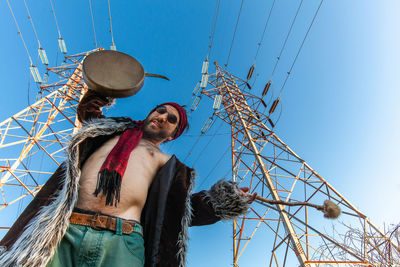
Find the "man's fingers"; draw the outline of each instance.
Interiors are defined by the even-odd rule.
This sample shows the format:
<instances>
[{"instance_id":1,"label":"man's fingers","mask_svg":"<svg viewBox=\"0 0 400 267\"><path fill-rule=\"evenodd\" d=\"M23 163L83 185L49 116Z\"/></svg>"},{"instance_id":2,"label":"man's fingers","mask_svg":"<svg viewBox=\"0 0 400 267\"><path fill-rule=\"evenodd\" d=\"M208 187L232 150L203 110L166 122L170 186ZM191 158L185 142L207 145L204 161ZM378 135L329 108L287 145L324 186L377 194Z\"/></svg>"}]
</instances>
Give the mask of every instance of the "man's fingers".
<instances>
[{"instance_id":1,"label":"man's fingers","mask_svg":"<svg viewBox=\"0 0 400 267\"><path fill-rule=\"evenodd\" d=\"M258 193L255 193L251 195L249 193L250 198L248 202L249 203L251 203L249 204L253 203L256 198L257 194Z\"/></svg>"},{"instance_id":2,"label":"man's fingers","mask_svg":"<svg viewBox=\"0 0 400 267\"><path fill-rule=\"evenodd\" d=\"M240 187L242 188L238 188L243 192L244 192L244 193L249 191L249 188L247 187Z\"/></svg>"}]
</instances>

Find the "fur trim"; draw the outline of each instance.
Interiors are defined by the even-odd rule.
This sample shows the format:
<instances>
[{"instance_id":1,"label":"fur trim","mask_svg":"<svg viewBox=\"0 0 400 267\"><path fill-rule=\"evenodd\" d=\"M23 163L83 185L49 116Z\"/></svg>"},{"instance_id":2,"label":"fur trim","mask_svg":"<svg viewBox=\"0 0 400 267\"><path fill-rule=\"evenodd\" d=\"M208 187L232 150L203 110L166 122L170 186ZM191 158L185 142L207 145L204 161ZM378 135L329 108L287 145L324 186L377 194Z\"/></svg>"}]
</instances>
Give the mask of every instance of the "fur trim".
<instances>
[{"instance_id":1,"label":"fur trim","mask_svg":"<svg viewBox=\"0 0 400 267\"><path fill-rule=\"evenodd\" d=\"M188 228L191 222L191 219L193 215L193 209L191 205L191 193L194 188L195 182L194 182L197 175L193 169L191 172L190 180L190 184L188 189L187 196L185 202L185 211L181 221L181 230L178 236L177 244L178 248L178 251L176 257L178 258L179 262L179 267L184 267L186 266L187 244L189 239L188 234Z\"/></svg>"},{"instance_id":2,"label":"fur trim","mask_svg":"<svg viewBox=\"0 0 400 267\"><path fill-rule=\"evenodd\" d=\"M210 190L206 192L205 197L208 202L212 205L215 211L216 215L222 219L229 220L234 220L239 216L245 214L248 210L250 206L248 197L241 197L239 194L239 190L236 184L231 181L228 182L220 179L217 183L212 186Z\"/></svg>"},{"instance_id":3,"label":"fur trim","mask_svg":"<svg viewBox=\"0 0 400 267\"><path fill-rule=\"evenodd\" d=\"M84 124L82 128L74 135L68 148L68 155L65 173L62 189L57 192L57 195L53 202L47 206L42 207L38 213L29 223L20 237L8 251L0 255L0 266L5 267L13 266L32 267L37 267L44 266L50 261L54 254L55 250L65 233L69 225L69 219L78 197L78 191L80 176L80 170L78 167L79 153L78 149L80 143L89 137L94 137L102 135L110 135L126 129L132 125L131 121L119 118L107 118L105 119L95 119Z\"/></svg>"}]
</instances>

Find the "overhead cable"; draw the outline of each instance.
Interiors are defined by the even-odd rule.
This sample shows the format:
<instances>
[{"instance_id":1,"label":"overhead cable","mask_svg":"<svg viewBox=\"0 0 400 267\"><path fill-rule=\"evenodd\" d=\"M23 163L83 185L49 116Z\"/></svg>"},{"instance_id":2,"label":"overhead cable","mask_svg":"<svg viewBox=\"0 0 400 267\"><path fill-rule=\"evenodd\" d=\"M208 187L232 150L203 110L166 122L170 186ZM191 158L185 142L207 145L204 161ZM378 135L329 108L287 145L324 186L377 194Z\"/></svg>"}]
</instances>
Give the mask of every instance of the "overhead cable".
<instances>
[{"instance_id":1,"label":"overhead cable","mask_svg":"<svg viewBox=\"0 0 400 267\"><path fill-rule=\"evenodd\" d=\"M265 34L268 27L268 26L273 9L275 5L275 0L274 0L269 11L269 12L264 28L263 32L261 36L260 41L257 45L258 45L257 49L253 62L252 67L254 68L260 49L262 45ZM256 82L257 78L259 74L257 72L254 80L251 87L253 87ZM248 78L247 80L249 80Z\"/></svg>"},{"instance_id":2,"label":"overhead cable","mask_svg":"<svg viewBox=\"0 0 400 267\"><path fill-rule=\"evenodd\" d=\"M228 66L231 53L235 38L238 25L240 18L243 5L244 1L245 0L242 0L241 5L239 11L239 12L236 23L233 36L229 51L226 63L225 62L225 67L227 67Z\"/></svg>"},{"instance_id":3,"label":"overhead cable","mask_svg":"<svg viewBox=\"0 0 400 267\"><path fill-rule=\"evenodd\" d=\"M293 20L292 21L291 25L287 34L284 42L281 49L279 56L278 56L275 64L270 78L271 81L274 74L280 59L286 46L288 39L292 30L294 24L301 8L303 1L303 0L300 1L300 2L297 10Z\"/></svg>"},{"instance_id":4,"label":"overhead cable","mask_svg":"<svg viewBox=\"0 0 400 267\"><path fill-rule=\"evenodd\" d=\"M96 47L97 49L97 40L96 36L95 27L94 21L92 8L91 1L89 0L89 4L91 16L92 25L93 29L94 37L94 44Z\"/></svg>"},{"instance_id":5,"label":"overhead cable","mask_svg":"<svg viewBox=\"0 0 400 267\"><path fill-rule=\"evenodd\" d=\"M24 4L27 12L28 14L28 18L30 21L35 35L38 42L39 48L41 47L40 40L39 40L37 32L33 22L33 20L28 8L28 7L25 0L24 0Z\"/></svg>"},{"instance_id":6,"label":"overhead cable","mask_svg":"<svg viewBox=\"0 0 400 267\"><path fill-rule=\"evenodd\" d=\"M61 35L58 23L55 12L54 7L52 1L53 0L49 0L51 5L52 12L54 17L57 29L59 37L60 38L62 38Z\"/></svg>"},{"instance_id":7,"label":"overhead cable","mask_svg":"<svg viewBox=\"0 0 400 267\"><path fill-rule=\"evenodd\" d=\"M33 20L28 7L26 1L24 0L24 4L27 12L28 14L28 18L30 21L35 35L38 43L38 52L41 60L43 64L47 66L49 64L47 56L45 51L42 47L37 33L36 29L34 25Z\"/></svg>"},{"instance_id":8,"label":"overhead cable","mask_svg":"<svg viewBox=\"0 0 400 267\"><path fill-rule=\"evenodd\" d=\"M187 155L184 159L184 163L189 156L190 156L192 151L199 141L200 139L203 135L203 134L199 135L198 137L192 146L189 150L188 154Z\"/></svg>"},{"instance_id":9,"label":"overhead cable","mask_svg":"<svg viewBox=\"0 0 400 267\"><path fill-rule=\"evenodd\" d=\"M22 41L27 54L30 62L31 66L34 66L29 52L28 50L25 42L23 36L16 19L10 4L9 1L10 0L6 0L9 8L11 12L13 18L18 31L17 33L18 33Z\"/></svg>"},{"instance_id":10,"label":"overhead cable","mask_svg":"<svg viewBox=\"0 0 400 267\"><path fill-rule=\"evenodd\" d=\"M290 75L296 62L299 55L301 51L307 37L312 27L324 0L321 0L319 5L310 24L306 33L300 46L293 62L287 74L286 78L280 90L278 97L279 98L283 90Z\"/></svg>"},{"instance_id":11,"label":"overhead cable","mask_svg":"<svg viewBox=\"0 0 400 267\"><path fill-rule=\"evenodd\" d=\"M199 186L200 189L202 186L207 180L215 169L219 164L226 154L231 148L232 147L228 146L224 153L221 156L216 162L212 168L202 182Z\"/></svg>"},{"instance_id":12,"label":"overhead cable","mask_svg":"<svg viewBox=\"0 0 400 267\"><path fill-rule=\"evenodd\" d=\"M198 137L194 143L191 148L190 148L188 153L184 159L185 162L188 158L189 158L192 153L192 152L202 137L207 136L205 135L206 131L202 131L204 130L202 129L201 133ZM209 146L208 145L221 127L223 123L222 121L221 123L216 131L209 142L205 147ZM204 151L205 149L204 147L203 149L200 153L193 164L194 165ZM211 123L207 129L212 126L212 124ZM213 118L214 114L213 116L208 119ZM208 122L207 120L206 125Z\"/></svg>"},{"instance_id":13,"label":"overhead cable","mask_svg":"<svg viewBox=\"0 0 400 267\"><path fill-rule=\"evenodd\" d=\"M222 0L217 0L216 6L213 19L213 23L212 27L211 34L209 37L210 41L209 42L208 51L207 53L206 60L208 60L211 53L211 51L213 43L215 32L216 27L218 18L220 2Z\"/></svg>"},{"instance_id":14,"label":"overhead cable","mask_svg":"<svg viewBox=\"0 0 400 267\"><path fill-rule=\"evenodd\" d=\"M257 58L263 41L269 22L272 12L273 9L275 4L275 0L274 0L270 9L269 14L266 21L262 35L259 44L258 42L258 46L255 57L253 61L253 65L254 65L256 61L256 57Z\"/></svg>"},{"instance_id":15,"label":"overhead cable","mask_svg":"<svg viewBox=\"0 0 400 267\"><path fill-rule=\"evenodd\" d=\"M111 39L112 43L111 50L116 50L116 46L115 45L113 36L112 21L111 15L110 0L108 0L108 7L109 15L110 29Z\"/></svg>"},{"instance_id":16,"label":"overhead cable","mask_svg":"<svg viewBox=\"0 0 400 267\"><path fill-rule=\"evenodd\" d=\"M224 122L225 121L221 121L221 122L214 134L212 135L208 142L203 148L202 150L194 161L192 165L193 168L194 166L200 158L203 153L204 153L206 149L213 139L217 134L217 133L220 129Z\"/></svg>"}]
</instances>

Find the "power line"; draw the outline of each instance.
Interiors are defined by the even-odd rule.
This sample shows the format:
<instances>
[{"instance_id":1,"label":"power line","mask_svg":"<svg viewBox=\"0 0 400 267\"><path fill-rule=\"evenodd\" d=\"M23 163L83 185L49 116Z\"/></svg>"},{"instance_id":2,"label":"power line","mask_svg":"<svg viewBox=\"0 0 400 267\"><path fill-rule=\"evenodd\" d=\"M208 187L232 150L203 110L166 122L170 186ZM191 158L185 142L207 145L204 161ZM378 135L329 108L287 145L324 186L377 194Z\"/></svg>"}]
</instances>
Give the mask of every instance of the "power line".
<instances>
[{"instance_id":1,"label":"power line","mask_svg":"<svg viewBox=\"0 0 400 267\"><path fill-rule=\"evenodd\" d=\"M303 1L304 0L301 0L298 7L295 15L292 21L289 29L284 42L281 49L279 54L277 58L272 72L269 80L271 81L278 65L280 61L282 55L285 48L290 35L293 27L298 15L302 5ZM256 81L257 77L256 75L255 81L254 79L253 85L253 87ZM273 94L272 94L269 102L272 100L273 96ZM254 61L254 63L257 56L257 53ZM272 86L272 90L273 89L276 87ZM267 22L268 24L268 19ZM272 11L272 8L271 9ZM269 106L269 103L268 104Z\"/></svg>"},{"instance_id":2,"label":"power line","mask_svg":"<svg viewBox=\"0 0 400 267\"><path fill-rule=\"evenodd\" d=\"M226 133L214 134L204 135L204 134L201 136L207 137L211 137L215 135L216 136L228 135L231 133L229 132L224 132ZM192 135L186 134L182 136L189 137L197 137L201 135Z\"/></svg>"},{"instance_id":3,"label":"power line","mask_svg":"<svg viewBox=\"0 0 400 267\"><path fill-rule=\"evenodd\" d=\"M218 18L220 4L220 0L217 0L216 7L214 12L213 23L212 27L211 34L209 37L210 40L208 48L207 57L206 55L206 60L208 60L211 53L211 51L213 43L215 32L217 22Z\"/></svg>"},{"instance_id":4,"label":"power line","mask_svg":"<svg viewBox=\"0 0 400 267\"><path fill-rule=\"evenodd\" d=\"M321 0L319 5L315 13L311 23L309 26L307 31L300 46L293 62L288 72L285 80L280 90L278 97L279 98L283 90L290 75L294 66L301 51L307 37L312 27L324 0Z\"/></svg>"},{"instance_id":5,"label":"power line","mask_svg":"<svg viewBox=\"0 0 400 267\"><path fill-rule=\"evenodd\" d=\"M225 67L227 67L228 66L231 53L232 49L236 34L237 29L241 14L242 9L244 1L245 0L242 0L241 5L239 11L239 12L236 23L233 36L229 51L226 63L225 62Z\"/></svg>"},{"instance_id":6,"label":"power line","mask_svg":"<svg viewBox=\"0 0 400 267\"><path fill-rule=\"evenodd\" d=\"M60 38L62 38L61 35L58 23L55 12L54 7L52 1L53 0L49 0L51 5L51 10L53 14L57 29L59 37Z\"/></svg>"},{"instance_id":7,"label":"power line","mask_svg":"<svg viewBox=\"0 0 400 267\"><path fill-rule=\"evenodd\" d=\"M291 25L287 34L284 42L281 49L279 56L278 56L271 75L270 78L271 81L274 74L280 59L286 46L288 39L292 30L294 24L301 8L303 1L304 0L300 0L302 1L300 2L297 10L293 20L292 21Z\"/></svg>"},{"instance_id":8,"label":"power line","mask_svg":"<svg viewBox=\"0 0 400 267\"><path fill-rule=\"evenodd\" d=\"M273 9L275 4L275 0L274 0L270 9L269 14L266 21L262 35L259 44L258 42L258 46L255 57L253 61L253 65L254 65L256 61L256 57L257 58L263 41L269 22L272 12Z\"/></svg>"},{"instance_id":9,"label":"power line","mask_svg":"<svg viewBox=\"0 0 400 267\"><path fill-rule=\"evenodd\" d=\"M191 154L191 152L197 144L202 136L201 134L196 140L192 146L184 160L185 162L186 160Z\"/></svg>"},{"instance_id":10,"label":"power line","mask_svg":"<svg viewBox=\"0 0 400 267\"><path fill-rule=\"evenodd\" d=\"M188 154L187 155L184 160L185 161L187 160L192 153L193 150L198 143L201 137L207 136L205 134L213 123L211 123L207 130L203 131L203 128L201 132L201 133L196 140L192 146L189 150ZM221 122L217 129L212 136L211 140L207 143L206 148L211 141L213 137L215 137L216 134L219 130L223 124L223 121L221 121ZM200 155L204 152L205 148L203 148L202 152L200 154L196 159L195 162L199 159ZM208 118L211 119L212 119L212 117ZM207 120L206 125L208 122ZM214 117L214 114L213 115ZM193 164L194 166L194 163Z\"/></svg>"},{"instance_id":11,"label":"power line","mask_svg":"<svg viewBox=\"0 0 400 267\"><path fill-rule=\"evenodd\" d=\"M35 26L33 22L33 19L31 15L27 4L25 0L24 0L24 4L28 15L28 19L30 20L34 33L38 43L38 55L40 58L42 63L47 66L49 63L45 50L42 47L36 30ZM35 61L38 62L38 60Z\"/></svg>"},{"instance_id":12,"label":"power line","mask_svg":"<svg viewBox=\"0 0 400 267\"><path fill-rule=\"evenodd\" d=\"M27 12L28 14L28 18L30 21L34 32L37 40L38 42L39 50L41 47L40 40L39 40L37 32L35 27L33 21L32 17L30 13L27 5L25 0L24 0L24 4Z\"/></svg>"},{"instance_id":13,"label":"power line","mask_svg":"<svg viewBox=\"0 0 400 267\"><path fill-rule=\"evenodd\" d=\"M96 36L95 27L94 21L92 8L91 1L89 0L89 4L91 16L93 30L94 36L94 40L95 40L94 44L96 47L97 49L97 40Z\"/></svg>"},{"instance_id":14,"label":"power line","mask_svg":"<svg viewBox=\"0 0 400 267\"><path fill-rule=\"evenodd\" d=\"M256 60L258 56L260 49L262 45L265 34L269 23L270 18L272 14L273 9L275 5L275 0L274 0L269 11L269 12L264 28L263 32L261 36L260 41L258 44L257 50L254 58L252 66L254 67L255 65ZM256 82L258 75L259 75L257 69L256 71L256 75L253 82L252 87L253 87Z\"/></svg>"},{"instance_id":15,"label":"power line","mask_svg":"<svg viewBox=\"0 0 400 267\"><path fill-rule=\"evenodd\" d=\"M30 62L31 66L34 66L29 52L28 50L25 42L23 36L16 19L10 4L8 0L6 0L9 8L11 12L13 18L18 31L17 33L18 33L21 38L22 41L27 54Z\"/></svg>"},{"instance_id":16,"label":"power line","mask_svg":"<svg viewBox=\"0 0 400 267\"><path fill-rule=\"evenodd\" d=\"M110 26L110 30L112 45L112 50L114 47L114 49L116 48L115 45L113 36L112 21L111 15L110 0L108 0L108 6L109 16Z\"/></svg>"},{"instance_id":17,"label":"power line","mask_svg":"<svg viewBox=\"0 0 400 267\"><path fill-rule=\"evenodd\" d=\"M221 121L221 122L214 134L212 135L208 142L203 148L202 150L197 157L193 163L192 166L193 168L194 166L200 158L201 156L204 152L208 146L217 134L217 133L220 129L222 126L224 122L225 121Z\"/></svg>"},{"instance_id":18,"label":"power line","mask_svg":"<svg viewBox=\"0 0 400 267\"><path fill-rule=\"evenodd\" d=\"M214 165L213 167L203 181L199 186L200 189L201 187L207 180L211 174L215 169L223 158L228 151L229 151L230 147L229 145L225 151Z\"/></svg>"}]
</instances>

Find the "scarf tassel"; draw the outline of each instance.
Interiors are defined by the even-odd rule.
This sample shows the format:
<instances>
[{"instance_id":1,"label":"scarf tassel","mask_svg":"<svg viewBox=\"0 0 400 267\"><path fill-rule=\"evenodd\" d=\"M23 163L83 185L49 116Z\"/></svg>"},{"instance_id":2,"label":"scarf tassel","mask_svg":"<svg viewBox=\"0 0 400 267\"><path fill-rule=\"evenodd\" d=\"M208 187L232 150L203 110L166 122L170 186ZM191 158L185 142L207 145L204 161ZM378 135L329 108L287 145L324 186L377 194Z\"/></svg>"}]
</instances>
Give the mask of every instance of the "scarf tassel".
<instances>
[{"instance_id":1,"label":"scarf tassel","mask_svg":"<svg viewBox=\"0 0 400 267\"><path fill-rule=\"evenodd\" d=\"M120 201L120 191L121 187L122 179L121 175L116 171L110 171L107 169L103 169L105 170L100 171L98 175L96 190L92 193L97 197L99 193L101 193L106 196L106 205L113 206L114 204L115 208Z\"/></svg>"}]
</instances>

